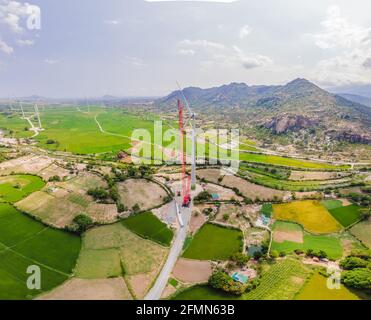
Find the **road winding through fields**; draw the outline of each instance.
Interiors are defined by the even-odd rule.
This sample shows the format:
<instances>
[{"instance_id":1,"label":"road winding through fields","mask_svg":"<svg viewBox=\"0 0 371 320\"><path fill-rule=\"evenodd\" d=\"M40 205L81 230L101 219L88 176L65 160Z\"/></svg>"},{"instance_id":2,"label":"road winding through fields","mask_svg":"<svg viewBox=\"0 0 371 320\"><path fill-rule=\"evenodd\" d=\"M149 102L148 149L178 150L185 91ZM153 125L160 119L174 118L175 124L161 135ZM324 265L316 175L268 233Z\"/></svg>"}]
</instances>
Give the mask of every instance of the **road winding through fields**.
<instances>
[{"instance_id":1,"label":"road winding through fields","mask_svg":"<svg viewBox=\"0 0 371 320\"><path fill-rule=\"evenodd\" d=\"M166 261L154 285L148 293L145 298L145 300L159 300L161 297L163 292L167 285L169 278L177 260L182 251L184 242L186 238L187 234L188 226L190 220L192 209L192 203L190 208L181 208L181 212L184 224L184 226L179 228L173 243ZM175 202L177 200L174 200L174 205L172 210L176 211Z\"/></svg>"}]
</instances>

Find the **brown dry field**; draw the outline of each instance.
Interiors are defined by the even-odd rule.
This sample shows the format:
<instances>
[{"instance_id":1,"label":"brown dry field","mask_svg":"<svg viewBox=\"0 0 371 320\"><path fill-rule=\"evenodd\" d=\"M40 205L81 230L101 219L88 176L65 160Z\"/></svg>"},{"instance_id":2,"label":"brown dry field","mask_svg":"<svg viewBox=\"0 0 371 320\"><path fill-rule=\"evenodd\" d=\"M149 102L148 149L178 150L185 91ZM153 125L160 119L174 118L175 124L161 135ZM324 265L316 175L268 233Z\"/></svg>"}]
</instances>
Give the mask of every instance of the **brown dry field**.
<instances>
[{"instance_id":1,"label":"brown dry field","mask_svg":"<svg viewBox=\"0 0 371 320\"><path fill-rule=\"evenodd\" d=\"M73 218L80 213L88 214L95 222L104 223L116 222L118 215L117 209L115 204L101 204L95 203L93 199L86 194L87 190L93 186L105 186L105 182L100 178L94 175L85 172L84 174L64 182L48 183L44 189L34 193L14 205L19 209L34 216L39 218L44 222L58 228L63 228L72 223Z\"/></svg>"},{"instance_id":2,"label":"brown dry field","mask_svg":"<svg viewBox=\"0 0 371 320\"><path fill-rule=\"evenodd\" d=\"M344 199L339 199L337 200L341 201L343 206L348 206L352 204L348 199L342 198Z\"/></svg>"},{"instance_id":3,"label":"brown dry field","mask_svg":"<svg viewBox=\"0 0 371 320\"><path fill-rule=\"evenodd\" d=\"M239 177L229 175L224 177L222 184L228 187L232 188L236 187L246 197L252 199L256 199L257 197L261 200L273 200L274 196L281 198L290 193L286 192L277 190L254 184L243 179Z\"/></svg>"},{"instance_id":4,"label":"brown dry field","mask_svg":"<svg viewBox=\"0 0 371 320\"><path fill-rule=\"evenodd\" d=\"M65 169L60 167L57 165L53 163L44 169L39 172L39 176L41 176L44 180L48 181L49 178L53 176L59 176L60 178L69 177L70 175L69 171Z\"/></svg>"},{"instance_id":5,"label":"brown dry field","mask_svg":"<svg viewBox=\"0 0 371 320\"><path fill-rule=\"evenodd\" d=\"M330 180L344 177L348 175L349 174L344 173L330 172L323 172L317 171L319 172L313 171L291 171L291 174L289 178L291 180L298 180L302 181L307 180Z\"/></svg>"},{"instance_id":6,"label":"brown dry field","mask_svg":"<svg viewBox=\"0 0 371 320\"><path fill-rule=\"evenodd\" d=\"M313 191L308 191L306 192L295 192L295 195L296 199L301 200L316 198L316 199L319 198L319 199L322 198L322 194L321 192Z\"/></svg>"},{"instance_id":7,"label":"brown dry field","mask_svg":"<svg viewBox=\"0 0 371 320\"><path fill-rule=\"evenodd\" d=\"M76 192L82 194L86 194L87 191L92 188L103 187L107 187L107 183L100 177L94 174L88 172L84 172L78 176L64 182L57 182L56 181L55 186L71 191Z\"/></svg>"},{"instance_id":8,"label":"brown dry field","mask_svg":"<svg viewBox=\"0 0 371 320\"><path fill-rule=\"evenodd\" d=\"M37 174L43 169L47 167L52 164L53 160L51 158L44 156L37 156L29 155L22 157L6 161L0 164L0 170L3 175L9 174L13 172L18 173L22 173Z\"/></svg>"},{"instance_id":9,"label":"brown dry field","mask_svg":"<svg viewBox=\"0 0 371 320\"><path fill-rule=\"evenodd\" d=\"M204 178L207 181L209 181L213 183L219 183L218 180L222 175L221 174L221 170L219 169L200 169L202 170L197 170L196 174L200 179Z\"/></svg>"},{"instance_id":10,"label":"brown dry field","mask_svg":"<svg viewBox=\"0 0 371 320\"><path fill-rule=\"evenodd\" d=\"M143 299L148 291L157 274L157 270L148 273L142 274L138 274L129 276L125 276L135 294L136 299Z\"/></svg>"},{"instance_id":11,"label":"brown dry field","mask_svg":"<svg viewBox=\"0 0 371 320\"><path fill-rule=\"evenodd\" d=\"M134 293L136 298L143 298L151 286L158 273L159 273L167 255L168 249L148 240L141 238L129 230L120 223L116 223L110 225L102 226L91 229L84 234L82 248L75 272L80 278L105 278L110 277L110 274L117 276L121 273L120 266L120 261L122 266L125 271L125 279L129 287ZM90 259L91 253L95 256L96 252L104 260L98 261Z\"/></svg>"},{"instance_id":12,"label":"brown dry field","mask_svg":"<svg viewBox=\"0 0 371 320\"><path fill-rule=\"evenodd\" d=\"M361 194L363 193L360 187L351 187L349 188L344 188L339 190L339 192L343 194L348 195L351 193L357 193Z\"/></svg>"},{"instance_id":13,"label":"brown dry field","mask_svg":"<svg viewBox=\"0 0 371 320\"><path fill-rule=\"evenodd\" d=\"M170 284L168 284L162 294L161 298L164 299L168 298L173 294L176 292L176 288L174 287Z\"/></svg>"},{"instance_id":14,"label":"brown dry field","mask_svg":"<svg viewBox=\"0 0 371 320\"><path fill-rule=\"evenodd\" d=\"M72 278L52 291L38 297L37 300L133 300L124 280L122 278L100 279L84 279Z\"/></svg>"},{"instance_id":15,"label":"brown dry field","mask_svg":"<svg viewBox=\"0 0 371 320\"><path fill-rule=\"evenodd\" d=\"M167 194L160 186L155 183L142 179L129 179L119 184L119 192L122 201L128 208L132 208L135 204L139 205L141 210L147 210L158 206L162 204Z\"/></svg>"},{"instance_id":16,"label":"brown dry field","mask_svg":"<svg viewBox=\"0 0 371 320\"><path fill-rule=\"evenodd\" d=\"M189 231L193 234L195 234L202 226L206 221L206 218L204 214L198 210L194 210L192 214L189 226ZM193 213L198 212L198 214L197 216Z\"/></svg>"},{"instance_id":17,"label":"brown dry field","mask_svg":"<svg viewBox=\"0 0 371 320\"><path fill-rule=\"evenodd\" d=\"M297 243L303 243L303 233L300 231L274 231L273 234L273 240L278 243L281 243L285 241L289 241Z\"/></svg>"},{"instance_id":18,"label":"brown dry field","mask_svg":"<svg viewBox=\"0 0 371 320\"><path fill-rule=\"evenodd\" d=\"M204 189L210 193L215 193L219 195L219 200L226 201L233 199L241 201L243 200L242 197L237 196L234 191L228 188L225 188L221 186L215 184L207 183Z\"/></svg>"},{"instance_id":19,"label":"brown dry field","mask_svg":"<svg viewBox=\"0 0 371 320\"><path fill-rule=\"evenodd\" d=\"M173 276L177 279L184 283L200 283L207 282L212 273L211 263L208 261L188 260L190 259L179 258L173 270Z\"/></svg>"}]
</instances>

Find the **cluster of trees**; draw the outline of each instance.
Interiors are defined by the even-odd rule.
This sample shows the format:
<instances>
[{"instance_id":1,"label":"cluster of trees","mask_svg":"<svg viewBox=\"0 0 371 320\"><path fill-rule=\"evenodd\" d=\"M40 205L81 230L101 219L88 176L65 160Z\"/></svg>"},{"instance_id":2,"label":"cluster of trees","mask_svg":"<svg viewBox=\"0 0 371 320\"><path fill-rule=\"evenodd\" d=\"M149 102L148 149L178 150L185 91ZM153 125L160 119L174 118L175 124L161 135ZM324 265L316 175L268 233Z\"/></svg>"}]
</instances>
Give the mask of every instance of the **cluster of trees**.
<instances>
[{"instance_id":1,"label":"cluster of trees","mask_svg":"<svg viewBox=\"0 0 371 320\"><path fill-rule=\"evenodd\" d=\"M103 201L108 199L109 197L109 192L105 189L101 187L96 187L98 188L93 188L89 189L87 193L95 199L93 200L99 201Z\"/></svg>"},{"instance_id":2,"label":"cluster of trees","mask_svg":"<svg viewBox=\"0 0 371 320\"><path fill-rule=\"evenodd\" d=\"M239 266L241 267L247 264L247 263L250 259L251 258L247 255L240 252L237 252L231 256L230 259L231 261L235 263Z\"/></svg>"},{"instance_id":3,"label":"cluster of trees","mask_svg":"<svg viewBox=\"0 0 371 320\"><path fill-rule=\"evenodd\" d=\"M358 289L369 291L371 290L371 255L370 250L365 250L359 251L353 251L350 256L347 257L340 262L340 265L345 271L342 272L342 281L346 286Z\"/></svg>"},{"instance_id":4,"label":"cluster of trees","mask_svg":"<svg viewBox=\"0 0 371 320\"><path fill-rule=\"evenodd\" d=\"M366 207L370 207L371 205L371 195L367 194L353 193L347 194L343 194L338 191L335 192L336 196L341 197L349 198L351 201L361 206ZM368 190L369 187L362 187L362 191L363 191L367 193L370 193L364 190Z\"/></svg>"},{"instance_id":5,"label":"cluster of trees","mask_svg":"<svg viewBox=\"0 0 371 320\"><path fill-rule=\"evenodd\" d=\"M194 199L196 201L207 201L212 199L212 198L211 194L207 191L203 191L197 195Z\"/></svg>"},{"instance_id":6,"label":"cluster of trees","mask_svg":"<svg viewBox=\"0 0 371 320\"><path fill-rule=\"evenodd\" d=\"M78 214L73 220L73 224L69 228L70 231L79 233L80 234L84 232L93 226L94 226L94 223L92 219L88 216L84 214Z\"/></svg>"},{"instance_id":7,"label":"cluster of trees","mask_svg":"<svg viewBox=\"0 0 371 320\"><path fill-rule=\"evenodd\" d=\"M306 252L306 256L309 257L313 258L314 257L321 258L319 259L324 259L328 257L328 255L324 250L320 250L317 252L312 249L307 249Z\"/></svg>"},{"instance_id":8,"label":"cluster of trees","mask_svg":"<svg viewBox=\"0 0 371 320\"><path fill-rule=\"evenodd\" d=\"M208 284L214 288L223 290L223 291L237 295L242 295L246 290L246 286L239 282L234 281L229 275L224 272L220 270L214 272L210 278Z\"/></svg>"},{"instance_id":9,"label":"cluster of trees","mask_svg":"<svg viewBox=\"0 0 371 320\"><path fill-rule=\"evenodd\" d=\"M62 179L61 180L60 176L56 175L52 176L47 180L50 182L60 182Z\"/></svg>"}]
</instances>

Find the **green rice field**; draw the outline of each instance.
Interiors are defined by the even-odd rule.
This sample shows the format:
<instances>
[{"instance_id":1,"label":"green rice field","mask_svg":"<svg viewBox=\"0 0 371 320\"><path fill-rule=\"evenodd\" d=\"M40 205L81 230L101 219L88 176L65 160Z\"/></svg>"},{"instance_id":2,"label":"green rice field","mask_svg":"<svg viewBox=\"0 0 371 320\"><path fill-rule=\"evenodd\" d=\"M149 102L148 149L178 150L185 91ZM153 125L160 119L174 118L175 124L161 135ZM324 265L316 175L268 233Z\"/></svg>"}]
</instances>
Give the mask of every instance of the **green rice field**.
<instances>
[{"instance_id":1,"label":"green rice field","mask_svg":"<svg viewBox=\"0 0 371 320\"><path fill-rule=\"evenodd\" d=\"M190 244L183 254L183 257L191 259L208 260L228 260L232 254L241 251L242 243L242 232L234 229L229 229L219 226L211 224L205 224L194 236Z\"/></svg>"},{"instance_id":2,"label":"green rice field","mask_svg":"<svg viewBox=\"0 0 371 320\"><path fill-rule=\"evenodd\" d=\"M321 250L325 251L330 259L338 259L342 257L343 253L343 249L340 241L338 237L329 235L313 235L304 231L302 227L299 224L278 221L273 225L273 230L280 231L284 231L289 233L290 231L299 232L303 232L303 243L288 241L278 242L272 241L272 250L275 250L279 252L291 253L295 251L293 250L299 249L305 252L306 250L311 249L317 252Z\"/></svg>"},{"instance_id":3,"label":"green rice field","mask_svg":"<svg viewBox=\"0 0 371 320\"><path fill-rule=\"evenodd\" d=\"M0 203L0 299L30 299L43 292L48 291L67 280L70 276L75 265L81 246L81 242L79 237L66 232L49 228L27 216L21 213L9 204ZM41 290L29 290L26 285L26 281L29 276L26 272L27 268L32 265L40 266L41 272Z\"/></svg>"},{"instance_id":4,"label":"green rice field","mask_svg":"<svg viewBox=\"0 0 371 320\"><path fill-rule=\"evenodd\" d=\"M336 166L326 163L295 159L293 158L288 158L277 156L272 155L258 154L248 153L242 152L244 153L240 153L240 160L248 162L259 163L263 163L275 165L291 167L298 168L315 169L338 170L348 169L351 167L347 165Z\"/></svg>"},{"instance_id":5,"label":"green rice field","mask_svg":"<svg viewBox=\"0 0 371 320\"><path fill-rule=\"evenodd\" d=\"M348 205L350 206L345 206L336 208L334 209L330 209L329 211L334 218L340 222L342 226L347 227L351 225L359 220L361 215L359 209L360 208L356 205Z\"/></svg>"},{"instance_id":6,"label":"green rice field","mask_svg":"<svg viewBox=\"0 0 371 320\"><path fill-rule=\"evenodd\" d=\"M230 294L229 294L220 290L215 289L210 286L206 285L198 285L191 287L177 294L171 299L176 300L235 300L239 298L240 297Z\"/></svg>"},{"instance_id":7,"label":"green rice field","mask_svg":"<svg viewBox=\"0 0 371 320\"><path fill-rule=\"evenodd\" d=\"M13 203L21 200L29 195L34 192L40 190L45 186L45 182L41 178L37 176L27 175L12 175L0 177L0 202L8 202Z\"/></svg>"},{"instance_id":8,"label":"green rice field","mask_svg":"<svg viewBox=\"0 0 371 320\"><path fill-rule=\"evenodd\" d=\"M144 129L153 134L155 116L148 114L134 114L118 108L111 108L91 107L90 111L84 106L66 106L57 108L51 107L46 107L41 110L41 117L44 129L35 139L38 141L39 146L49 150L67 151L78 154L93 154L117 152L121 150L127 150L132 147L130 138L134 129ZM337 170L348 169L350 166L337 166L329 164L283 157L278 156L241 152L240 155L240 160L248 162L300 168ZM29 125L27 121L20 119L17 115L9 116L0 115L0 128L12 130L15 137L30 137L33 133L25 130ZM166 123L163 123L163 131L174 126ZM250 151L255 150L253 146L246 146L242 148ZM208 154L208 146L206 146L206 154Z\"/></svg>"},{"instance_id":9,"label":"green rice field","mask_svg":"<svg viewBox=\"0 0 371 320\"><path fill-rule=\"evenodd\" d=\"M172 240L174 235L172 230L168 228L166 224L162 222L151 212L147 212L132 216L122 221L123 225L124 225L130 230L143 237L144 238L152 240L166 246L170 246Z\"/></svg>"},{"instance_id":10,"label":"green rice field","mask_svg":"<svg viewBox=\"0 0 371 320\"><path fill-rule=\"evenodd\" d=\"M356 294L352 292L343 285L341 284L339 289L329 289L327 286L327 278L316 272L309 280L304 286L300 292L296 297L297 300L358 300L360 299Z\"/></svg>"}]
</instances>

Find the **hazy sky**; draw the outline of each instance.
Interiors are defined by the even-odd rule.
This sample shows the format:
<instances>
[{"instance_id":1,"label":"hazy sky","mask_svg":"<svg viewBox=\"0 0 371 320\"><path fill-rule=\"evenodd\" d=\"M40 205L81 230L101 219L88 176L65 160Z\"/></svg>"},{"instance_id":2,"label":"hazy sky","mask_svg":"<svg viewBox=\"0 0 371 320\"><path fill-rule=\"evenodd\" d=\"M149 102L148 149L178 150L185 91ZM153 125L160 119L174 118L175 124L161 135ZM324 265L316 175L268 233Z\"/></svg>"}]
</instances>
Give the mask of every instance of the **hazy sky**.
<instances>
[{"instance_id":1,"label":"hazy sky","mask_svg":"<svg viewBox=\"0 0 371 320\"><path fill-rule=\"evenodd\" d=\"M367 0L314 0L310 1L292 0L255 0L224 1L232 3L220 3L192 1L171 1L149 2L142 0L31 0L27 2L0 0L0 96L18 96L36 94L54 97L98 96L106 94L125 96L141 96L164 95L175 89L177 80L184 86L195 86L208 87L233 82L245 82L249 84L281 84L298 77L305 77L322 86L344 85L350 83L371 83L371 2ZM30 12L38 6L41 11L41 30L29 29L28 24Z\"/></svg>"}]
</instances>

